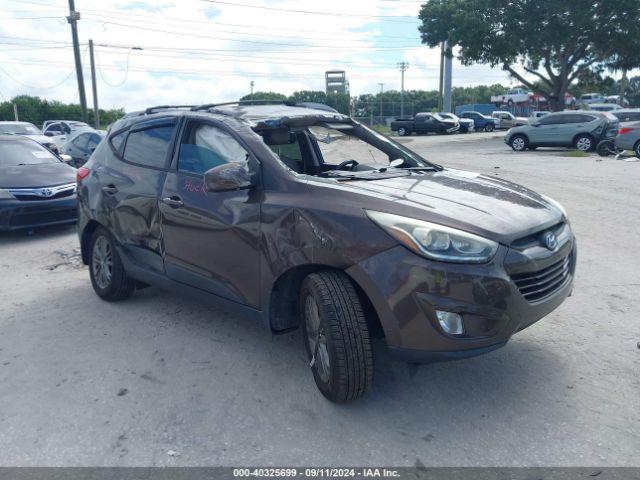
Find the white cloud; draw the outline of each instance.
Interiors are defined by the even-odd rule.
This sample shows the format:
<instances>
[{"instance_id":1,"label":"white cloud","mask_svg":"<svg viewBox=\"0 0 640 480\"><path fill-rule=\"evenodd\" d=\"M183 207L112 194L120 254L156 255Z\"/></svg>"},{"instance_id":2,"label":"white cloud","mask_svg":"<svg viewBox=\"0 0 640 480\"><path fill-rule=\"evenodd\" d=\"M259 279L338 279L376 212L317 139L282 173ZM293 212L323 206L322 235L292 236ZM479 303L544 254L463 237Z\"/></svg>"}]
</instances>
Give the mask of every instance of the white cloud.
<instances>
[{"instance_id":1,"label":"white cloud","mask_svg":"<svg viewBox=\"0 0 640 480\"><path fill-rule=\"evenodd\" d=\"M202 103L236 99L249 92L249 80L255 80L255 90L271 90L288 94L301 89L324 89L324 71L333 68L345 68L353 94L379 91L378 82L386 82L385 89L399 88L400 75L395 66L395 61L404 60L411 62L404 81L407 89L437 89L440 52L419 45L416 23L401 23L411 18L387 18L390 24L401 27L410 34L387 34L373 15L416 15L420 5L415 2L391 2L387 0L347 2L331 0L320 3L309 0L230 0L226 3L209 3L201 0L126 1L122 0L76 0L76 9L82 13L79 28L88 101L91 106L91 84L86 43L91 37L97 45L97 58L99 65L98 90L101 107L125 107L127 111L164 103ZM6 98L25 93L67 102L78 100L69 27L64 19L66 2L47 0L3 0L4 10L0 23L0 93ZM463 67L455 64L454 85L508 82L506 74L485 66ZM227 3L242 3L280 9L332 12L360 16L329 16L232 6ZM102 45L141 46L142 51L106 47Z\"/></svg>"}]
</instances>

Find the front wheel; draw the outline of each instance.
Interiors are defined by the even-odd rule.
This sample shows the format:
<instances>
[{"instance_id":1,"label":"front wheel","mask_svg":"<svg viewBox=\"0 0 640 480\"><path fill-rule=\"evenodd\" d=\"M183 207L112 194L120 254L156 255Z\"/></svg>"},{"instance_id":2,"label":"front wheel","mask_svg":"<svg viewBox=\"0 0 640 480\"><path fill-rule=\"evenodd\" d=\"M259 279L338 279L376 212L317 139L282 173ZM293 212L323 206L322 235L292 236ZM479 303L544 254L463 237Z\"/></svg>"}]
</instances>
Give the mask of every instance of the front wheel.
<instances>
[{"instance_id":1,"label":"front wheel","mask_svg":"<svg viewBox=\"0 0 640 480\"><path fill-rule=\"evenodd\" d=\"M494 129L494 124L492 123L490 123L486 125L484 129L487 132L492 132Z\"/></svg>"},{"instance_id":2,"label":"front wheel","mask_svg":"<svg viewBox=\"0 0 640 480\"><path fill-rule=\"evenodd\" d=\"M574 146L577 150L581 151L586 152L592 151L595 147L593 138L590 135L582 134L576 137L574 141Z\"/></svg>"},{"instance_id":3,"label":"front wheel","mask_svg":"<svg viewBox=\"0 0 640 480\"><path fill-rule=\"evenodd\" d=\"M516 134L510 139L509 143L512 149L517 152L521 152L528 148L528 144L527 139L526 137L522 135Z\"/></svg>"},{"instance_id":4,"label":"front wheel","mask_svg":"<svg viewBox=\"0 0 640 480\"><path fill-rule=\"evenodd\" d=\"M325 271L311 274L303 281L300 296L300 305L304 338L313 375L317 387L326 398L334 402L342 403L354 400L362 395L371 387L373 372L373 357L368 328L361 302L355 289L349 278L342 272Z\"/></svg>"},{"instance_id":5,"label":"front wheel","mask_svg":"<svg viewBox=\"0 0 640 480\"><path fill-rule=\"evenodd\" d=\"M100 227L96 229L92 238L90 250L90 263L89 267L91 282L95 292L101 298L107 301L119 301L130 297L135 289L135 281L127 276L121 260L115 247L115 242L106 229Z\"/></svg>"},{"instance_id":6,"label":"front wheel","mask_svg":"<svg viewBox=\"0 0 640 480\"><path fill-rule=\"evenodd\" d=\"M400 127L398 130L398 135L400 136L404 136L408 135L408 131L403 127Z\"/></svg>"}]
</instances>

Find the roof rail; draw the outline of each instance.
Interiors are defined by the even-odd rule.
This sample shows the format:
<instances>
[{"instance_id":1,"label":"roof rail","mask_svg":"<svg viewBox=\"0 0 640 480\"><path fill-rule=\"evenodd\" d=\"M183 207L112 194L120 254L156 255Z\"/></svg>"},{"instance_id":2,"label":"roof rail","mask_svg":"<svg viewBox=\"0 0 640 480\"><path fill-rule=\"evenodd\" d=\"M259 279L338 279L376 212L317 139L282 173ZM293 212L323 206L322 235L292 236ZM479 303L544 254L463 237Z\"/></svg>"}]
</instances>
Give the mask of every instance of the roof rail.
<instances>
[{"instance_id":1,"label":"roof rail","mask_svg":"<svg viewBox=\"0 0 640 480\"><path fill-rule=\"evenodd\" d=\"M258 99L256 100L243 100L227 102L206 104L195 106L190 109L193 111L197 111L208 110L215 107L231 105L260 105L279 104L283 104L289 106L297 106L297 104L288 100L265 100Z\"/></svg>"},{"instance_id":2,"label":"roof rail","mask_svg":"<svg viewBox=\"0 0 640 480\"><path fill-rule=\"evenodd\" d=\"M150 114L155 113L162 110L177 109L192 109L196 107L193 105L159 105L161 106L156 106L148 108L143 112L146 114Z\"/></svg>"}]
</instances>

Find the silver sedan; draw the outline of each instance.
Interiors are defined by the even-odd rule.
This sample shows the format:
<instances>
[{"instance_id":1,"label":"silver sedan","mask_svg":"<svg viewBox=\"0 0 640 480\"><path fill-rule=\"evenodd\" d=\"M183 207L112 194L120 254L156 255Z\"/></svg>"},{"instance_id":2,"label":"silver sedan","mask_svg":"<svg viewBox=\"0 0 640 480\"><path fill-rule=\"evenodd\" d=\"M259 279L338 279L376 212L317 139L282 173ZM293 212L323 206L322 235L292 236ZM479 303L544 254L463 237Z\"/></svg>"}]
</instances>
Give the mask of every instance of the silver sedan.
<instances>
[{"instance_id":1,"label":"silver sedan","mask_svg":"<svg viewBox=\"0 0 640 480\"><path fill-rule=\"evenodd\" d=\"M640 122L634 122L632 123L626 123L621 126L615 139L615 144L619 149L626 150L633 150L636 156L640 159Z\"/></svg>"}]
</instances>

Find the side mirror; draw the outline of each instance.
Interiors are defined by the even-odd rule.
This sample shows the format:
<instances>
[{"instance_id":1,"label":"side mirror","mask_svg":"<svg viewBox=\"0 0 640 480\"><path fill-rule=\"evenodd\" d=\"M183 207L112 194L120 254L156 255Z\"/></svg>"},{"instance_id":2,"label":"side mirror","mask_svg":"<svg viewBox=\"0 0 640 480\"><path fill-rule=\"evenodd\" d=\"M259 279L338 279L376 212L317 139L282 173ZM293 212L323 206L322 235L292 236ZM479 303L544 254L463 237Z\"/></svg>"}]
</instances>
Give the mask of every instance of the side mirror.
<instances>
[{"instance_id":1,"label":"side mirror","mask_svg":"<svg viewBox=\"0 0 640 480\"><path fill-rule=\"evenodd\" d=\"M54 136L54 133L51 131L45 131L44 134L44 136L50 137Z\"/></svg>"},{"instance_id":2,"label":"side mirror","mask_svg":"<svg viewBox=\"0 0 640 480\"><path fill-rule=\"evenodd\" d=\"M72 162L73 158L69 155L65 154L61 154L59 155L61 159L63 162L68 163Z\"/></svg>"},{"instance_id":3,"label":"side mirror","mask_svg":"<svg viewBox=\"0 0 640 480\"><path fill-rule=\"evenodd\" d=\"M246 162L242 163L230 162L212 168L204 173L204 181L206 190L210 192L216 192L236 190L249 188L253 186L252 177Z\"/></svg>"}]
</instances>

